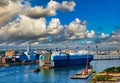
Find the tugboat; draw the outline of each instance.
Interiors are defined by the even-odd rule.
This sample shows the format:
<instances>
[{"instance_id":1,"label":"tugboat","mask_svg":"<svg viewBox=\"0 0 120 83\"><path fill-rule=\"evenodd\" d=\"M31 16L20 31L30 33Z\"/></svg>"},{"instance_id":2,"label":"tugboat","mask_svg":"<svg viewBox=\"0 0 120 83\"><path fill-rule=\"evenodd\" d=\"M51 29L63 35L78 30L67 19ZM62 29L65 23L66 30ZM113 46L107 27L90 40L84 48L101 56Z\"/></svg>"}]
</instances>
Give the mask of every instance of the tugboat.
<instances>
[{"instance_id":1,"label":"tugboat","mask_svg":"<svg viewBox=\"0 0 120 83\"><path fill-rule=\"evenodd\" d=\"M40 72L40 68L36 67L33 71L36 73Z\"/></svg>"}]
</instances>

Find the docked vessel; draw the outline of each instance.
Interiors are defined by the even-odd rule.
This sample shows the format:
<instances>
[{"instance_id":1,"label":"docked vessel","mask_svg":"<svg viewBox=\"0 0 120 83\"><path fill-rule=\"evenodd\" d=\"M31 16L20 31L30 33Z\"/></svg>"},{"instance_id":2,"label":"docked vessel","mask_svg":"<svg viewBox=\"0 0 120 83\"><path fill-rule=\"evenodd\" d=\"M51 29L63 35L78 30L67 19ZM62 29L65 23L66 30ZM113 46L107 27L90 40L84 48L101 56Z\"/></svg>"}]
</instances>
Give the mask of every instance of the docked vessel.
<instances>
[{"instance_id":1,"label":"docked vessel","mask_svg":"<svg viewBox=\"0 0 120 83\"><path fill-rule=\"evenodd\" d=\"M91 54L85 54L83 55L81 54L74 53L70 54L72 53L67 54L69 53L63 54L64 53L53 54L49 52L45 53L39 56L41 57L39 59L40 67L45 68L53 68L54 66L54 68L58 67L62 67L73 66L86 65L86 60L88 57L88 65L93 59L93 55Z\"/></svg>"},{"instance_id":2,"label":"docked vessel","mask_svg":"<svg viewBox=\"0 0 120 83\"><path fill-rule=\"evenodd\" d=\"M35 73L41 72L40 71L40 67L39 69L38 67L33 70Z\"/></svg>"}]
</instances>

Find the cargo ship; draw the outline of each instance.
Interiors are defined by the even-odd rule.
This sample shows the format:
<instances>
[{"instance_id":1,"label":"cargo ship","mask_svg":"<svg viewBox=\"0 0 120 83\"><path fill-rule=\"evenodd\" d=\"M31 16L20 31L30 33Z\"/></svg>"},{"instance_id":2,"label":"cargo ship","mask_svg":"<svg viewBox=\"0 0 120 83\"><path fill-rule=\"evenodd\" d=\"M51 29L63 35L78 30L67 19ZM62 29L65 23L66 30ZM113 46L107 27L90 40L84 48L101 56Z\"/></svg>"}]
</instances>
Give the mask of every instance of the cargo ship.
<instances>
[{"instance_id":1,"label":"cargo ship","mask_svg":"<svg viewBox=\"0 0 120 83\"><path fill-rule=\"evenodd\" d=\"M95 55L90 54L86 54L72 53L64 53L66 54L60 53L55 54L48 52L45 53L41 55L40 54L39 60L39 64L41 68L53 68L62 67L73 66L86 65L86 61L88 58L88 64L93 60L93 56Z\"/></svg>"}]
</instances>

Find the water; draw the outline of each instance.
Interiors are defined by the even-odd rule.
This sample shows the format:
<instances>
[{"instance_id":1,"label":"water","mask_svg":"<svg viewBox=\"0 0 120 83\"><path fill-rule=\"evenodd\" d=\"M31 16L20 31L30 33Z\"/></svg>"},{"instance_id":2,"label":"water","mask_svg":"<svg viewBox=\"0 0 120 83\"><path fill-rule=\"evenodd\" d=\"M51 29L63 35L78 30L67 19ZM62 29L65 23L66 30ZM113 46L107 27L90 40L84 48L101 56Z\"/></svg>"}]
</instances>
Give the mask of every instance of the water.
<instances>
[{"instance_id":1,"label":"water","mask_svg":"<svg viewBox=\"0 0 120 83\"><path fill-rule=\"evenodd\" d=\"M86 68L81 66L69 67L57 68L48 70L44 70L40 69L42 70L38 73L35 73L32 71L35 67L35 65L31 65L27 66L17 66L5 67L1 67L0 70L0 83L89 83L89 81L90 79L85 80L77 79L79 80L71 79L69 78L78 71L81 70L81 71L85 69ZM91 66L92 64L94 68L93 69L97 71L98 72L99 72L106 68L116 66L120 66L120 60L100 60L96 61L92 61L91 64Z\"/></svg>"}]
</instances>

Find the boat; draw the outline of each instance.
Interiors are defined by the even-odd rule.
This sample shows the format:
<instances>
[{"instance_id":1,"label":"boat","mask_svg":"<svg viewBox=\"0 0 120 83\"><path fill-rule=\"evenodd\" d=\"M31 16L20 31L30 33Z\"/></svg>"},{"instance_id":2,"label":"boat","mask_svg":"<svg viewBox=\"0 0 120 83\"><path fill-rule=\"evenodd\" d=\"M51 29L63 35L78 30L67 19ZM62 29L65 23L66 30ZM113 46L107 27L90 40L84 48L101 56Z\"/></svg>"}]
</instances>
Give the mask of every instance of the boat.
<instances>
[{"instance_id":1,"label":"boat","mask_svg":"<svg viewBox=\"0 0 120 83\"><path fill-rule=\"evenodd\" d=\"M55 54L54 52L54 54L49 52L45 52L47 53L42 53L44 54L40 55L39 59L40 67L42 68L43 67L47 67L45 66L52 68L62 67L73 66L81 66L79 65L83 66L81 65L86 65L86 59L88 56L88 64L93 60L93 56L95 55L90 54L86 54L72 53L61 53Z\"/></svg>"},{"instance_id":2,"label":"boat","mask_svg":"<svg viewBox=\"0 0 120 83\"><path fill-rule=\"evenodd\" d=\"M40 68L36 67L33 71L36 73L40 72Z\"/></svg>"},{"instance_id":3,"label":"boat","mask_svg":"<svg viewBox=\"0 0 120 83\"><path fill-rule=\"evenodd\" d=\"M81 66L86 64L86 61L87 55L84 55L77 54L73 55L69 55L59 56L54 56L53 63L54 61L54 67L59 67L72 66L80 66L81 64ZM93 55L89 54L88 56L89 60L88 62L90 63L93 59Z\"/></svg>"},{"instance_id":4,"label":"boat","mask_svg":"<svg viewBox=\"0 0 120 83\"><path fill-rule=\"evenodd\" d=\"M92 75L92 70L90 68L86 74L86 71L76 73L76 74L71 77L71 79L86 79L90 76Z\"/></svg>"}]
</instances>

